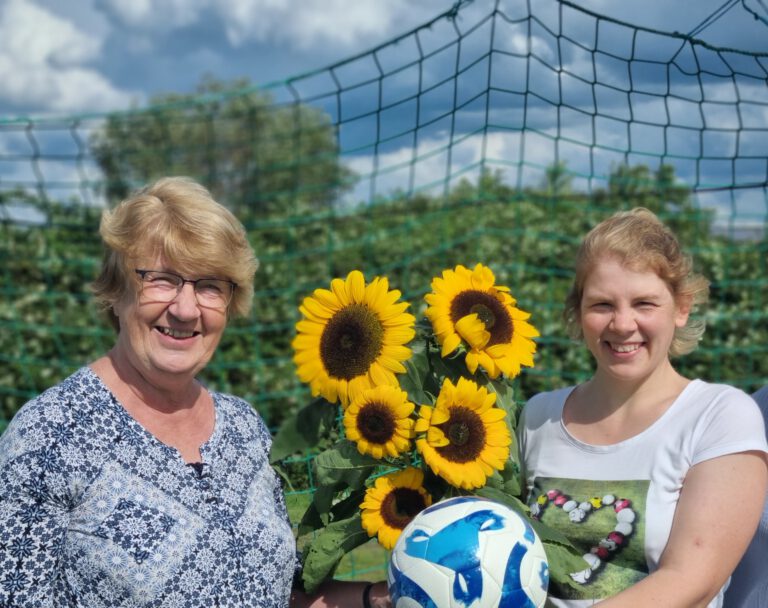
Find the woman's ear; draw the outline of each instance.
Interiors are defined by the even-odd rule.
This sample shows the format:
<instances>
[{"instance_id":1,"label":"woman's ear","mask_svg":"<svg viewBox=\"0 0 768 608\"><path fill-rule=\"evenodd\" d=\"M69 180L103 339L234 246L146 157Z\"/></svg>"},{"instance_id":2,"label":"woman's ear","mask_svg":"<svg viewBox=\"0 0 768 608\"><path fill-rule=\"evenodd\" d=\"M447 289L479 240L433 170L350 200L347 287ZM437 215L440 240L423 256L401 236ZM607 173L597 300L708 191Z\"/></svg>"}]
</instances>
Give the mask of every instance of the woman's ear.
<instances>
[{"instance_id":1,"label":"woman's ear","mask_svg":"<svg viewBox=\"0 0 768 608\"><path fill-rule=\"evenodd\" d=\"M679 297L676 306L676 310L675 323L677 327L684 327L687 323L693 304L693 300L692 296Z\"/></svg>"}]
</instances>

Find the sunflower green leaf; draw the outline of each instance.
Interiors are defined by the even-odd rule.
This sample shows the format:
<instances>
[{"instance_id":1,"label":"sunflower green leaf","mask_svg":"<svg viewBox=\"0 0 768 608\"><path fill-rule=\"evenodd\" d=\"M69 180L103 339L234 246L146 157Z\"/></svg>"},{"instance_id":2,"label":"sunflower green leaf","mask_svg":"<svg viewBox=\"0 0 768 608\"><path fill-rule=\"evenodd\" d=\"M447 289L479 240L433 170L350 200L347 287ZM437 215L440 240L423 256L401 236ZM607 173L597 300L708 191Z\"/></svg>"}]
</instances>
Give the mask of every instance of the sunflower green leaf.
<instances>
[{"instance_id":1,"label":"sunflower green leaf","mask_svg":"<svg viewBox=\"0 0 768 608\"><path fill-rule=\"evenodd\" d=\"M337 409L322 398L316 398L287 416L278 430L273 440L270 455L270 462L275 463L297 453L303 453L317 448L320 441L333 428L337 414Z\"/></svg>"},{"instance_id":2,"label":"sunflower green leaf","mask_svg":"<svg viewBox=\"0 0 768 608\"><path fill-rule=\"evenodd\" d=\"M577 589L582 588L571 578L570 573L582 571L589 566L576 549L559 543L553 543L542 539L547 557L550 580L556 581L561 586L567 586Z\"/></svg>"},{"instance_id":3,"label":"sunflower green leaf","mask_svg":"<svg viewBox=\"0 0 768 608\"><path fill-rule=\"evenodd\" d=\"M520 468L516 461L513 461L510 455L510 459L505 463L504 467L501 471L497 471L487 479L486 486L494 488L514 497L521 495ZM513 444L511 451L512 454L516 449L516 442L514 436L512 436Z\"/></svg>"},{"instance_id":4,"label":"sunflower green leaf","mask_svg":"<svg viewBox=\"0 0 768 608\"><path fill-rule=\"evenodd\" d=\"M332 522L327 525L319 532L305 553L302 569L302 579L306 593L314 593L322 582L331 576L342 558L350 551L368 541L369 537L362 527L360 514L358 513L349 518Z\"/></svg>"},{"instance_id":5,"label":"sunflower green leaf","mask_svg":"<svg viewBox=\"0 0 768 608\"><path fill-rule=\"evenodd\" d=\"M371 457L360 454L353 443L343 439L333 447L320 453L315 459L315 469L317 488L314 494L312 504L318 515L324 523L328 523L329 513L336 494L346 490L358 490L363 488L365 481L379 463Z\"/></svg>"},{"instance_id":6,"label":"sunflower green leaf","mask_svg":"<svg viewBox=\"0 0 768 608\"><path fill-rule=\"evenodd\" d=\"M419 404L427 403L429 401L428 390L426 386L428 367L427 353L423 351L415 354L405 363L406 373L400 379L400 385L402 389L406 391L410 400L414 403Z\"/></svg>"}]
</instances>

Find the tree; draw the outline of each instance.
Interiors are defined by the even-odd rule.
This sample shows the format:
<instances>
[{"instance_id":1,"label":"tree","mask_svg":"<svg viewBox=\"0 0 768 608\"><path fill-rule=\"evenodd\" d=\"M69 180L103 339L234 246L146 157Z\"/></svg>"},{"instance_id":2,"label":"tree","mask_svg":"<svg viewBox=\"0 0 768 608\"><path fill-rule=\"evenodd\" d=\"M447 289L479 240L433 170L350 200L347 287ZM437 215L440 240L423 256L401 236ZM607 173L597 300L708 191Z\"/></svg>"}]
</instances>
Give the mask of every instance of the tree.
<instances>
[{"instance_id":1,"label":"tree","mask_svg":"<svg viewBox=\"0 0 768 608\"><path fill-rule=\"evenodd\" d=\"M571 193L572 177L568 172L567 165L564 161L557 161L547 167L541 186L544 194L556 197L566 195Z\"/></svg>"},{"instance_id":2,"label":"tree","mask_svg":"<svg viewBox=\"0 0 768 608\"><path fill-rule=\"evenodd\" d=\"M110 115L103 128L92 137L91 145L94 156L105 175L107 196L112 201L121 199L134 188L165 175L188 175L204 183L218 199L229 205L243 221L273 214L299 213L323 208L332 203L348 185L352 173L339 163L335 133L327 115L317 109L299 103L275 105L267 93L250 88L246 79L227 84L207 77L193 94L166 94L153 97L149 108Z\"/></svg>"}]
</instances>

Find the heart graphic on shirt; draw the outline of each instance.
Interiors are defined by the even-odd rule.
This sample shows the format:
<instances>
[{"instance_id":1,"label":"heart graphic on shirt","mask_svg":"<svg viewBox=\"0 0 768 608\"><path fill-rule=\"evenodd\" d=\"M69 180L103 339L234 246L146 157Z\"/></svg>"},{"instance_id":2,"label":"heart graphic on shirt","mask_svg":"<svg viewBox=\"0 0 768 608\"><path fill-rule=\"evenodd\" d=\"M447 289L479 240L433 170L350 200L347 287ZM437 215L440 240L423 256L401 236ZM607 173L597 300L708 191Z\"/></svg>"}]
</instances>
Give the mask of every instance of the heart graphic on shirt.
<instances>
[{"instance_id":1,"label":"heart graphic on shirt","mask_svg":"<svg viewBox=\"0 0 768 608\"><path fill-rule=\"evenodd\" d=\"M540 495L536 499L530 506L532 518L540 519L545 509L549 507L560 508L568 515L570 522L577 525L587 520L589 516L599 510L606 508L612 508L616 515L616 524L613 530L591 548L589 552L581 557L590 565L585 569L578 572L570 573L571 579L580 584L587 584L599 570L605 562L610 560L626 546L634 531L636 513L631 507L631 501L624 498L616 498L613 494L608 494L601 497L596 496L583 501L578 501L557 489L552 489Z\"/></svg>"}]
</instances>

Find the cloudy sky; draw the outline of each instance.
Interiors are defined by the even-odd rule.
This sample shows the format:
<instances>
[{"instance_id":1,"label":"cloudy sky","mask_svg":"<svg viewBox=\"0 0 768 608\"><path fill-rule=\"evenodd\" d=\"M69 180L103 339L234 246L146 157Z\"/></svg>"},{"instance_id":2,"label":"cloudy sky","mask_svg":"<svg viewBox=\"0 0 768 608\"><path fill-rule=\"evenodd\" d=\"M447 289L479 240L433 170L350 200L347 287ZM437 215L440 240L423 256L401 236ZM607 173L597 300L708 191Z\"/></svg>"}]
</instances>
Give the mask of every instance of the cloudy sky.
<instances>
[{"instance_id":1,"label":"cloudy sky","mask_svg":"<svg viewBox=\"0 0 768 608\"><path fill-rule=\"evenodd\" d=\"M530 35L525 28L526 0L502 0L501 7L510 18L498 19L491 82L506 95L487 94L488 110L475 112L471 102L459 112L451 112L451 85L426 93L422 77L439 82L440 74L455 73L457 50L464 65L488 50L489 30L471 28L494 8L494 0L467 1L455 25L441 18L418 39L408 35L385 49L404 66L431 33L435 46L454 37L451 51L423 62L419 76L420 119L406 101L416 80L407 70L392 71L383 89L395 106L378 128L371 120L348 121L339 127L342 158L361 178L349 196L351 204L399 189L411 190L467 176L483 162L514 171L515 159L524 158L517 182L533 183L556 157L566 161L574 175L606 177L617 163L673 157L679 177L700 187L766 182L768 104L765 83L768 62L751 60L742 83L718 75L685 81L686 61L697 74L699 57L677 55L679 79L640 61L628 69L624 57L652 57L658 45L662 63L670 61L661 36L632 40L632 28L598 26L601 46L622 56L618 62L603 52L595 58L572 41L594 38L598 19L548 0L530 2L539 19ZM363 114L378 102L375 92L356 87L375 66L366 52L434 20L455 4L451 0L89 0L0 0L0 187L34 187L41 179L77 191L79 179L72 164L55 160L27 162L44 143L45 129L37 130L32 145L19 117L66 117L95 114L145 105L154 94L191 93L207 74L223 81L245 78L258 85L282 82L351 59L344 66L350 77L343 100L346 115ZM578 5L599 15L662 32L692 33L710 45L763 53L768 52L768 5L765 0L698 0L692 3L663 0L581 0ZM766 218L768 204L764 187L701 195L701 202L738 215ZM489 68L480 59L476 70L462 73L458 93L485 105ZM521 142L519 74L527 69L514 58L524 57L530 48L536 56L525 104L526 140ZM418 145L392 136L388 144L378 144L391 134L416 132L409 124L423 124L429 113L455 121L435 120L434 126L418 128ZM596 77L638 93L628 96L606 86L595 92L577 81ZM478 137L478 116L504 128ZM728 150L736 148L751 159L736 167ZM626 110L629 96L634 119L645 122L631 125ZM331 113L338 97L329 93L325 110ZM702 27L720 9L728 9L715 23ZM556 39L547 28L563 28L564 39ZM660 100L669 85L677 89L672 97ZM296 86L311 86L312 78L299 79ZM562 93L565 108L550 100ZM596 105L597 119L591 122L589 108ZM699 162L685 162L690 154L698 154ZM456 29L462 29L461 45L456 44ZM629 159L621 151L638 152Z\"/></svg>"},{"instance_id":2,"label":"cloudy sky","mask_svg":"<svg viewBox=\"0 0 768 608\"><path fill-rule=\"evenodd\" d=\"M205 0L0 0L0 117L48 113L63 114L112 110L143 102L156 92L191 92L206 73L224 79L247 77L254 83L263 84L306 73L364 51L416 27L452 7L452 0ZM632 23L666 31L689 32L723 4L721 0L698 0L694 2L671 2L667 0L581 0L582 7ZM700 37L716 45L766 51L768 29L738 4L714 25L703 30ZM767 19L764 0L747 0L747 5Z\"/></svg>"}]
</instances>

